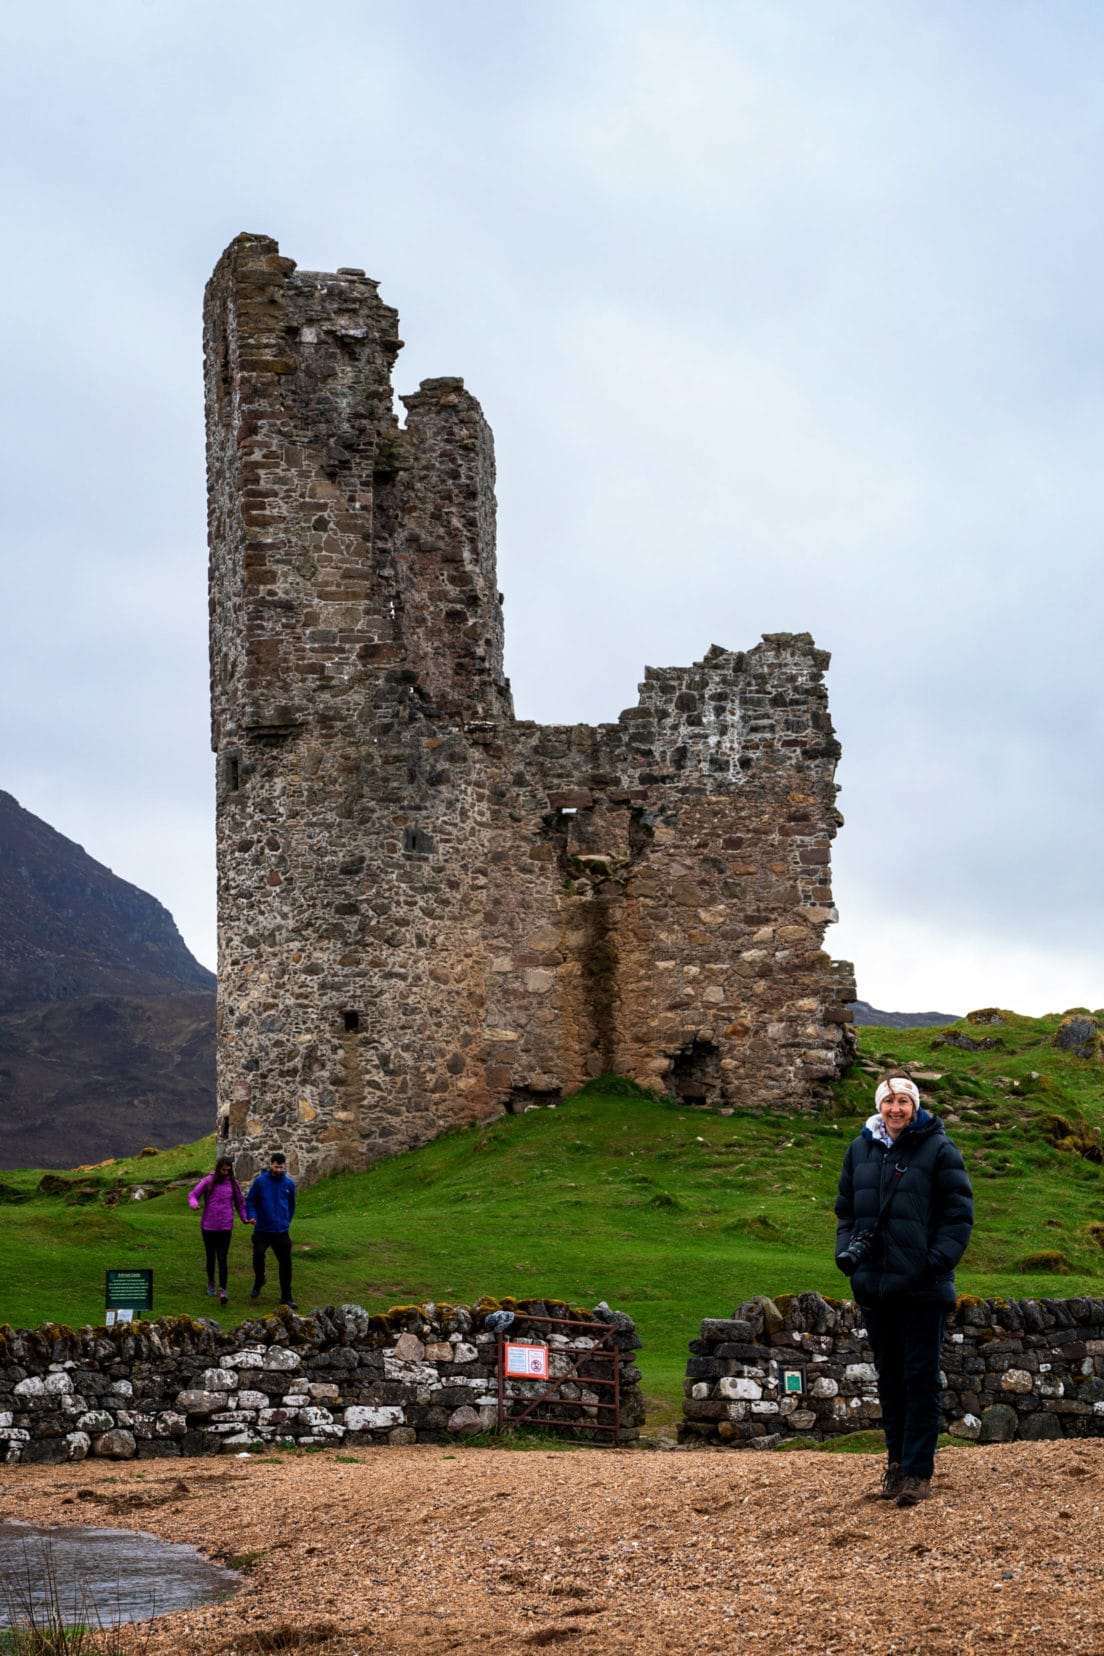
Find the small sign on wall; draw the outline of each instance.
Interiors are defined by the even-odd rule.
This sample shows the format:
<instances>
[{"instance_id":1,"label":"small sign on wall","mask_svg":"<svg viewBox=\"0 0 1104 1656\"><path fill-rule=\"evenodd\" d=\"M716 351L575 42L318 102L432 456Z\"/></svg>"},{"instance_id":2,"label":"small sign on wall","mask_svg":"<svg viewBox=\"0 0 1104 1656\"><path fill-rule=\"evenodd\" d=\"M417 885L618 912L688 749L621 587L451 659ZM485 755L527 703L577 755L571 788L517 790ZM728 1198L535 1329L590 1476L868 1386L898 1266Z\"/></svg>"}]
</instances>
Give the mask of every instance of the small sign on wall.
<instances>
[{"instance_id":1,"label":"small sign on wall","mask_svg":"<svg viewBox=\"0 0 1104 1656\"><path fill-rule=\"evenodd\" d=\"M784 1366L781 1370L781 1388L783 1395L801 1395L805 1389L805 1368L803 1364L799 1366Z\"/></svg>"},{"instance_id":2,"label":"small sign on wall","mask_svg":"<svg viewBox=\"0 0 1104 1656\"><path fill-rule=\"evenodd\" d=\"M504 1342L504 1373L509 1377L546 1380L549 1376L548 1361L548 1347L544 1345L518 1342Z\"/></svg>"}]
</instances>

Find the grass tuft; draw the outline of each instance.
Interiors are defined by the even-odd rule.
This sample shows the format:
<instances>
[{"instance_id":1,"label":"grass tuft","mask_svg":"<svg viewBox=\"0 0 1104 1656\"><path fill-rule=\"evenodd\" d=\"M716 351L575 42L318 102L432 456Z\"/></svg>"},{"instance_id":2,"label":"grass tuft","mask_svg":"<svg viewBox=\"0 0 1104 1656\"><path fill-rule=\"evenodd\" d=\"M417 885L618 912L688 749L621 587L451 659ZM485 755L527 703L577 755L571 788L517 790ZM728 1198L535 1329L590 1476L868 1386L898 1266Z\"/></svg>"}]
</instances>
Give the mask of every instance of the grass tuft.
<instances>
[{"instance_id":1,"label":"grass tuft","mask_svg":"<svg viewBox=\"0 0 1104 1656\"><path fill-rule=\"evenodd\" d=\"M1073 1268L1070 1262L1060 1251L1047 1250L1024 1257L1019 1263L1018 1268L1021 1273L1039 1273L1069 1275Z\"/></svg>"},{"instance_id":2,"label":"grass tuft","mask_svg":"<svg viewBox=\"0 0 1104 1656\"><path fill-rule=\"evenodd\" d=\"M323 1649L329 1643L350 1630L332 1619L306 1623L286 1621L235 1636L231 1649L242 1656L274 1656L276 1652Z\"/></svg>"}]
</instances>

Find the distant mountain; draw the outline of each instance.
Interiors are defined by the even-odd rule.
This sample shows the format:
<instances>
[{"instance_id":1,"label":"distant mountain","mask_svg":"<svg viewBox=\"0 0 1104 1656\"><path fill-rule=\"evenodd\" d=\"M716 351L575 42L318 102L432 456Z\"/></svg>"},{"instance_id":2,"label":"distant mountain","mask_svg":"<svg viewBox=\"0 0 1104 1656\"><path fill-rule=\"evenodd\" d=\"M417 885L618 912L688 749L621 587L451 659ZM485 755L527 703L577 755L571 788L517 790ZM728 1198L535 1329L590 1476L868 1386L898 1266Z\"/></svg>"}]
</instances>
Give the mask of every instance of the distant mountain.
<instances>
[{"instance_id":1,"label":"distant mountain","mask_svg":"<svg viewBox=\"0 0 1104 1656\"><path fill-rule=\"evenodd\" d=\"M119 878L75 844L20 806L10 794L0 791L0 1008L29 1001L66 999L75 994L102 992L147 995L188 989L213 992L216 978L189 953L169 912L154 898Z\"/></svg>"},{"instance_id":2,"label":"distant mountain","mask_svg":"<svg viewBox=\"0 0 1104 1656\"><path fill-rule=\"evenodd\" d=\"M0 790L0 1166L68 1166L134 1151L148 1143L164 1148L209 1132L214 1124L214 976L189 953L168 911L155 899L117 876Z\"/></svg>"},{"instance_id":3,"label":"distant mountain","mask_svg":"<svg viewBox=\"0 0 1104 1656\"><path fill-rule=\"evenodd\" d=\"M961 1015L936 1012L908 1013L888 1012L878 1010L865 1001L856 1001L851 1003L856 1025L896 1028L908 1028L934 1026L945 1026L959 1021Z\"/></svg>"}]
</instances>

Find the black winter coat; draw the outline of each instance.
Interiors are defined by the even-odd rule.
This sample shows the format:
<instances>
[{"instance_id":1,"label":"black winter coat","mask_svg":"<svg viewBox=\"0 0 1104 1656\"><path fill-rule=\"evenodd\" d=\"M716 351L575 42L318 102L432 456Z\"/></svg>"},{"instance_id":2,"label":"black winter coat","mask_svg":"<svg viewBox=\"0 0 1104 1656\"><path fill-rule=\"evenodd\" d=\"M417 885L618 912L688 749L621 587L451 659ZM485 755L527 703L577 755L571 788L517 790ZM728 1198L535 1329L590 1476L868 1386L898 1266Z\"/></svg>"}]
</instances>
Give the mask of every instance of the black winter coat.
<instances>
[{"instance_id":1,"label":"black winter coat","mask_svg":"<svg viewBox=\"0 0 1104 1656\"><path fill-rule=\"evenodd\" d=\"M953 1273L966 1248L973 1222L973 1196L961 1155L946 1133L942 1121L921 1108L893 1146L887 1149L866 1126L847 1149L835 1209L838 1219L837 1258L854 1234L872 1229L893 1182L898 1181L895 1195L872 1251L851 1277L854 1299L868 1306L890 1296L904 1296L953 1308L956 1298Z\"/></svg>"}]
</instances>

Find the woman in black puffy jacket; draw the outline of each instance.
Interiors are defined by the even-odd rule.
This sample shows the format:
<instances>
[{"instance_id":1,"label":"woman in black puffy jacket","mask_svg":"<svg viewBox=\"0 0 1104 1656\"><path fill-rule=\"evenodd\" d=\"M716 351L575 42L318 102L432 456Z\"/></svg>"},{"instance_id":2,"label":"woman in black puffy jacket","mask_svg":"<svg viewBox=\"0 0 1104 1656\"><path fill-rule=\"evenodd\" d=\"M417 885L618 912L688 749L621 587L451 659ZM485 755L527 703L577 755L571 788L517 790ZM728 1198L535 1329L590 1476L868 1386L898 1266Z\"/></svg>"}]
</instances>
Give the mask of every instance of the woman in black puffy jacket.
<instances>
[{"instance_id":1,"label":"woman in black puffy jacket","mask_svg":"<svg viewBox=\"0 0 1104 1656\"><path fill-rule=\"evenodd\" d=\"M876 1364L888 1463L879 1495L907 1508L930 1495L940 1417L940 1358L945 1318L956 1302L953 1272L968 1243L973 1221L973 1195L961 1155L946 1134L942 1121L922 1108L916 1083L905 1076L888 1076L877 1085L874 1114L846 1152L835 1209L838 1219L836 1263L851 1278L854 1300L861 1306Z\"/></svg>"}]
</instances>

